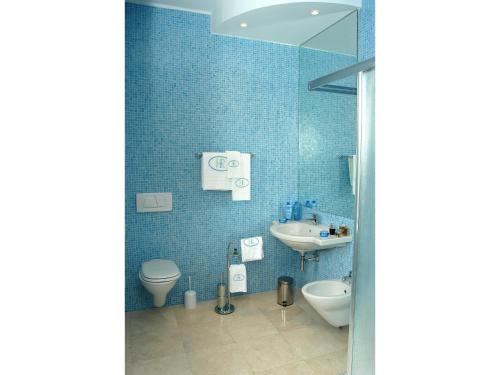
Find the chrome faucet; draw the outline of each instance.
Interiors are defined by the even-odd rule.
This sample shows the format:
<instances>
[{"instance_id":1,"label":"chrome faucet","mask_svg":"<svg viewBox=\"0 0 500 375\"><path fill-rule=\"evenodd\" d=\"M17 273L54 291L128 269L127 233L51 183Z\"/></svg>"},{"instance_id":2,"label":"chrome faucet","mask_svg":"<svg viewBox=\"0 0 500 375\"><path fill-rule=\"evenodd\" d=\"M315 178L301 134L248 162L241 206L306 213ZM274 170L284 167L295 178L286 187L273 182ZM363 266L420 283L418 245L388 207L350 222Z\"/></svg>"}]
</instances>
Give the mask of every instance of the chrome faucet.
<instances>
[{"instance_id":1,"label":"chrome faucet","mask_svg":"<svg viewBox=\"0 0 500 375\"><path fill-rule=\"evenodd\" d=\"M343 276L341 279L342 281L348 283L346 284L351 284L352 282L352 271L350 271L348 276Z\"/></svg>"},{"instance_id":2,"label":"chrome faucet","mask_svg":"<svg viewBox=\"0 0 500 375\"><path fill-rule=\"evenodd\" d=\"M315 225L319 224L318 223L318 215L316 213L312 213L311 216L311 220L314 224Z\"/></svg>"}]
</instances>

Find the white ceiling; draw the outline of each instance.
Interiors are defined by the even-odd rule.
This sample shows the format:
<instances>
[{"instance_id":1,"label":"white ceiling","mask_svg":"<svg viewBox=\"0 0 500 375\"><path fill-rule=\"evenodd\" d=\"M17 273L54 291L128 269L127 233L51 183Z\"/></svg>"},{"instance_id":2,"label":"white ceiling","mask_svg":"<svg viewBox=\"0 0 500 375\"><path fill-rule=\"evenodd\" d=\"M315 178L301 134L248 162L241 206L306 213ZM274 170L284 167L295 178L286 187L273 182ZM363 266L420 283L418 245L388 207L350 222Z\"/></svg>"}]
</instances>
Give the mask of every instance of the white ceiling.
<instances>
[{"instance_id":1,"label":"white ceiling","mask_svg":"<svg viewBox=\"0 0 500 375\"><path fill-rule=\"evenodd\" d=\"M132 3L197 12L211 15L211 32L217 34L235 36L243 38L261 40L290 45L300 45L338 21L353 11L361 7L361 0L326 0L320 1L300 0L143 0L125 0ZM332 29L329 39L319 39L316 45L308 47L348 54L355 54L356 48L356 28L344 22L344 26ZM316 16L310 16L311 9L318 9L321 13ZM241 22L247 23L248 27L244 28L240 27ZM351 33L354 29L354 35L345 35Z\"/></svg>"}]
</instances>

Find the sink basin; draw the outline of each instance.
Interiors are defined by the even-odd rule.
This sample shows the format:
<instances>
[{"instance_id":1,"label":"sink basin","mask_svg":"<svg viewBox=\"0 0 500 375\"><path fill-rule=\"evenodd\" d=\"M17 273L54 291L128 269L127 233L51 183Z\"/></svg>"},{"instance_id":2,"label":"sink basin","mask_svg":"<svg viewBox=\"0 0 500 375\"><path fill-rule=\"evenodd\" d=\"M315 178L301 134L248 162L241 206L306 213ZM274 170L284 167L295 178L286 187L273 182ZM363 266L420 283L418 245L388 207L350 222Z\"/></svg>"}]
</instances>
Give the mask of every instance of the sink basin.
<instances>
[{"instance_id":1,"label":"sink basin","mask_svg":"<svg viewBox=\"0 0 500 375\"><path fill-rule=\"evenodd\" d=\"M329 231L328 227L320 225L317 225L310 221L292 221L282 224L274 221L270 229L272 235L288 246L304 255L305 252L310 251L328 249L344 245L352 241L351 235L343 237L330 236L324 238L319 236L321 231Z\"/></svg>"}]
</instances>

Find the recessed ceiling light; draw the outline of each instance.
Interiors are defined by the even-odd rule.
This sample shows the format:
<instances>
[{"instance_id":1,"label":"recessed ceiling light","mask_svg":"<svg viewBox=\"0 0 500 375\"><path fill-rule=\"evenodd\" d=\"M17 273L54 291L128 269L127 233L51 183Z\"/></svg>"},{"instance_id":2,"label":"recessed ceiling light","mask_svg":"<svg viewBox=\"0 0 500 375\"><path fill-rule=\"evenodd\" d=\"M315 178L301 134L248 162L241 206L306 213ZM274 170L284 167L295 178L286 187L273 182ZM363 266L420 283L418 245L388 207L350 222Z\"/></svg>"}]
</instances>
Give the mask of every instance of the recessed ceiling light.
<instances>
[{"instance_id":1,"label":"recessed ceiling light","mask_svg":"<svg viewBox=\"0 0 500 375\"><path fill-rule=\"evenodd\" d=\"M241 22L240 25L240 27L245 28L249 25L245 22Z\"/></svg>"},{"instance_id":2,"label":"recessed ceiling light","mask_svg":"<svg viewBox=\"0 0 500 375\"><path fill-rule=\"evenodd\" d=\"M320 13L321 12L317 9L314 9L310 11L310 14L313 16L319 15Z\"/></svg>"}]
</instances>

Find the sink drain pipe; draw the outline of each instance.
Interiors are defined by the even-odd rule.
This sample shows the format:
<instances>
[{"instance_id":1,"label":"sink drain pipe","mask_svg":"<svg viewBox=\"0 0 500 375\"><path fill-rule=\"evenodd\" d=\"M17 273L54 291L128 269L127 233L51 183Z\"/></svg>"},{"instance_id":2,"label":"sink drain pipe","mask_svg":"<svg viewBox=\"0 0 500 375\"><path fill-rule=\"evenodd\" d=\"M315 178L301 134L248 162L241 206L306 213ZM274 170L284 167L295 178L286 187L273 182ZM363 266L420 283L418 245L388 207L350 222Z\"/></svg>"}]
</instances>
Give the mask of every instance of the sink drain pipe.
<instances>
[{"instance_id":1,"label":"sink drain pipe","mask_svg":"<svg viewBox=\"0 0 500 375\"><path fill-rule=\"evenodd\" d=\"M304 266L306 261L312 261L319 262L319 255L317 254L314 255L309 257L306 257L304 252L301 252L301 256L300 265L301 272L304 272Z\"/></svg>"}]
</instances>

